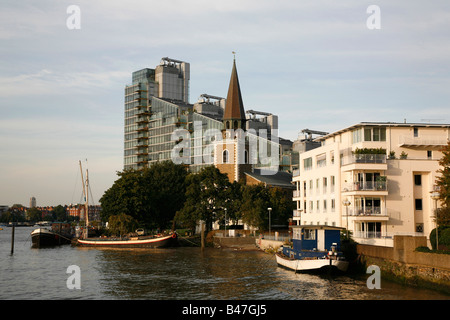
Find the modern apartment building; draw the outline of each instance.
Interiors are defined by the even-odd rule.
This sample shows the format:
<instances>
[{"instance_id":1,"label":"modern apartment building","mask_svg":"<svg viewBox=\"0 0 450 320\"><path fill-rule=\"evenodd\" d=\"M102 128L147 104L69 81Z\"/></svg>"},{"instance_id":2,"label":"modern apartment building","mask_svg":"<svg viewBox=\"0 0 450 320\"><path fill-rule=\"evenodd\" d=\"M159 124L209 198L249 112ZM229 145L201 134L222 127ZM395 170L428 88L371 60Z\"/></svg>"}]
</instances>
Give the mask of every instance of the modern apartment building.
<instances>
[{"instance_id":1,"label":"modern apartment building","mask_svg":"<svg viewBox=\"0 0 450 320\"><path fill-rule=\"evenodd\" d=\"M438 151L450 140L450 124L396 123L363 122L320 137L314 140L321 143L320 147L301 153L299 159L299 169L294 171L293 178L296 188L293 199L298 206L294 213L294 222L299 225L322 224L347 228L351 231L355 240L360 243L388 246L393 246L393 235L420 235L428 237L430 232L435 226L434 210L437 202L431 197L442 153Z\"/></svg>"},{"instance_id":2,"label":"modern apartment building","mask_svg":"<svg viewBox=\"0 0 450 320\"><path fill-rule=\"evenodd\" d=\"M195 104L189 104L189 89L190 67L188 63L168 58L163 58L160 65L153 69L148 68L133 72L132 79L133 83L125 87L124 163L124 169L131 168L137 169L149 166L158 161L173 160L175 150L192 172L197 172L204 167L210 165L217 165L223 157L215 155L217 143L214 138L207 134L212 131L220 132L227 129L241 129L245 131L260 132L263 128L267 134L266 138L258 136L257 148L265 144L268 150L273 150L272 146L277 149L280 157L276 161L281 164L277 169L289 171L291 167L292 142L284 139L272 140L271 132L278 129L278 117L270 113L251 110L245 112L238 82L236 67L234 62L227 99L203 93ZM268 164L259 158L258 162L252 166L255 168L263 168ZM179 152L180 142L188 142L189 148ZM173 136L180 130L188 133L188 136ZM205 150L210 150L211 156L205 158ZM234 110L236 105L239 114L237 118ZM241 173L235 177L242 177Z\"/></svg>"}]
</instances>

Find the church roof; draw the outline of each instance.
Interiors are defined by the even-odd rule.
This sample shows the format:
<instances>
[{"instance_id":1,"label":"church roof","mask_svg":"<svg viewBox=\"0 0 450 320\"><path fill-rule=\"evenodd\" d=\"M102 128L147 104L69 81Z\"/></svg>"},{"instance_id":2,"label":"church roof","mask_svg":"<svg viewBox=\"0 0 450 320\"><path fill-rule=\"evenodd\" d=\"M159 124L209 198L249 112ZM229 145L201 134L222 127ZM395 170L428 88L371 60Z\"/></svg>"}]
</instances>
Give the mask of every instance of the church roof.
<instances>
[{"instance_id":1,"label":"church roof","mask_svg":"<svg viewBox=\"0 0 450 320\"><path fill-rule=\"evenodd\" d=\"M292 179L292 174L287 172L278 171L273 174L263 174L260 169L256 169L252 172L245 172L245 174L251 177L260 182L273 187L278 187L288 189L295 189L295 186L291 183Z\"/></svg>"},{"instance_id":2,"label":"church roof","mask_svg":"<svg viewBox=\"0 0 450 320\"><path fill-rule=\"evenodd\" d=\"M223 118L223 120L232 120L239 119L245 120L245 114L238 77L235 60L233 60L233 67L229 85L225 108Z\"/></svg>"}]
</instances>

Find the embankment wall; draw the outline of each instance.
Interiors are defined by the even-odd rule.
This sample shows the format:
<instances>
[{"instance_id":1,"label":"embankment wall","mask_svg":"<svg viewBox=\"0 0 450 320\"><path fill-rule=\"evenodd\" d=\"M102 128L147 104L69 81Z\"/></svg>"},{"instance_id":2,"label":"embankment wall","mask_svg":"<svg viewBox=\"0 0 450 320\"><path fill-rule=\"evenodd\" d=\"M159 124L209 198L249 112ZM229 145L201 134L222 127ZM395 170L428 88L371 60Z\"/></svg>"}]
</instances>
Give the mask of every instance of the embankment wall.
<instances>
[{"instance_id":1,"label":"embankment wall","mask_svg":"<svg viewBox=\"0 0 450 320\"><path fill-rule=\"evenodd\" d=\"M366 266L371 265L376 265L381 268L382 276L392 280L410 285L415 285L439 290L450 294L450 255L446 254L440 254L414 251L417 247L426 246L427 242L425 237L399 236L394 236L394 247L386 247L357 244L357 253L361 256L361 260Z\"/></svg>"}]
</instances>

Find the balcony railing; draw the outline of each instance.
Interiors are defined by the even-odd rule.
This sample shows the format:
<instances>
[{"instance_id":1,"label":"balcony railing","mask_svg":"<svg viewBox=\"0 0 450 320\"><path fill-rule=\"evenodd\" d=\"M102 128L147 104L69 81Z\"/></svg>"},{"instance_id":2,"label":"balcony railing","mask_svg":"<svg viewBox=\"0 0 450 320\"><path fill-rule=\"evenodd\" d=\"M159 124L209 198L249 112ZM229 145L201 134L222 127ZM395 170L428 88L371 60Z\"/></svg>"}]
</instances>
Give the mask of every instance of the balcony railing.
<instances>
[{"instance_id":1,"label":"balcony railing","mask_svg":"<svg viewBox=\"0 0 450 320\"><path fill-rule=\"evenodd\" d=\"M386 208L376 206L378 207L349 207L348 209L348 215L351 216L388 216L388 213ZM347 212L347 210L344 210L343 212L345 216Z\"/></svg>"},{"instance_id":2,"label":"balcony railing","mask_svg":"<svg viewBox=\"0 0 450 320\"><path fill-rule=\"evenodd\" d=\"M389 232L371 231L356 231L352 233L355 238L374 239L380 239L384 238L393 239L394 236L401 236L399 235L408 236L412 236L416 237L425 235L424 234L419 232L397 232L393 233Z\"/></svg>"},{"instance_id":3,"label":"balcony railing","mask_svg":"<svg viewBox=\"0 0 450 320\"><path fill-rule=\"evenodd\" d=\"M293 193L293 197L300 197L301 195L301 191L299 190L294 190Z\"/></svg>"},{"instance_id":4,"label":"balcony railing","mask_svg":"<svg viewBox=\"0 0 450 320\"><path fill-rule=\"evenodd\" d=\"M386 164L386 155L384 154L354 154L343 159L343 165L345 165L357 163L373 163Z\"/></svg>"},{"instance_id":5,"label":"balcony railing","mask_svg":"<svg viewBox=\"0 0 450 320\"><path fill-rule=\"evenodd\" d=\"M300 217L301 215L301 210L293 210L293 217Z\"/></svg>"},{"instance_id":6,"label":"balcony railing","mask_svg":"<svg viewBox=\"0 0 450 320\"><path fill-rule=\"evenodd\" d=\"M369 182L356 182L352 184L348 184L343 187L343 192L354 191L387 191L387 181L371 181Z\"/></svg>"},{"instance_id":7,"label":"balcony railing","mask_svg":"<svg viewBox=\"0 0 450 320\"><path fill-rule=\"evenodd\" d=\"M440 137L436 136L430 136L412 137L403 135L405 136L399 136L399 145L402 146L443 146L447 145L447 139L445 138Z\"/></svg>"}]
</instances>

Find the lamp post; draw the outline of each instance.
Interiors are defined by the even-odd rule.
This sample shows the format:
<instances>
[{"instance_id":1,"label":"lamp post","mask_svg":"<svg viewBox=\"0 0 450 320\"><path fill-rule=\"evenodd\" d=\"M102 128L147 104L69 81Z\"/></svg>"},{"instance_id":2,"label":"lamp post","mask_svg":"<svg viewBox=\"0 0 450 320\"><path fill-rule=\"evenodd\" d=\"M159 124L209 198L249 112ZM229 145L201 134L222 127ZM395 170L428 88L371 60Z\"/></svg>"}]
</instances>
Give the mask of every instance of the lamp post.
<instances>
[{"instance_id":1,"label":"lamp post","mask_svg":"<svg viewBox=\"0 0 450 320\"><path fill-rule=\"evenodd\" d=\"M269 215L269 237L271 234L271 214L272 208L269 207L268 209Z\"/></svg>"},{"instance_id":2,"label":"lamp post","mask_svg":"<svg viewBox=\"0 0 450 320\"><path fill-rule=\"evenodd\" d=\"M349 238L348 221L348 206L351 204L349 200L347 199L343 201L343 204L346 208L346 229L347 241Z\"/></svg>"},{"instance_id":3,"label":"lamp post","mask_svg":"<svg viewBox=\"0 0 450 320\"><path fill-rule=\"evenodd\" d=\"M227 208L224 208L225 213L224 226L225 234L225 238L227 235L226 231L227 217Z\"/></svg>"},{"instance_id":4,"label":"lamp post","mask_svg":"<svg viewBox=\"0 0 450 320\"><path fill-rule=\"evenodd\" d=\"M439 198L439 193L438 191L435 191L431 192L431 197L434 201L435 203L435 207L434 214L435 212L434 218L435 216L436 230L436 250L438 250L438 222L437 201Z\"/></svg>"}]
</instances>

